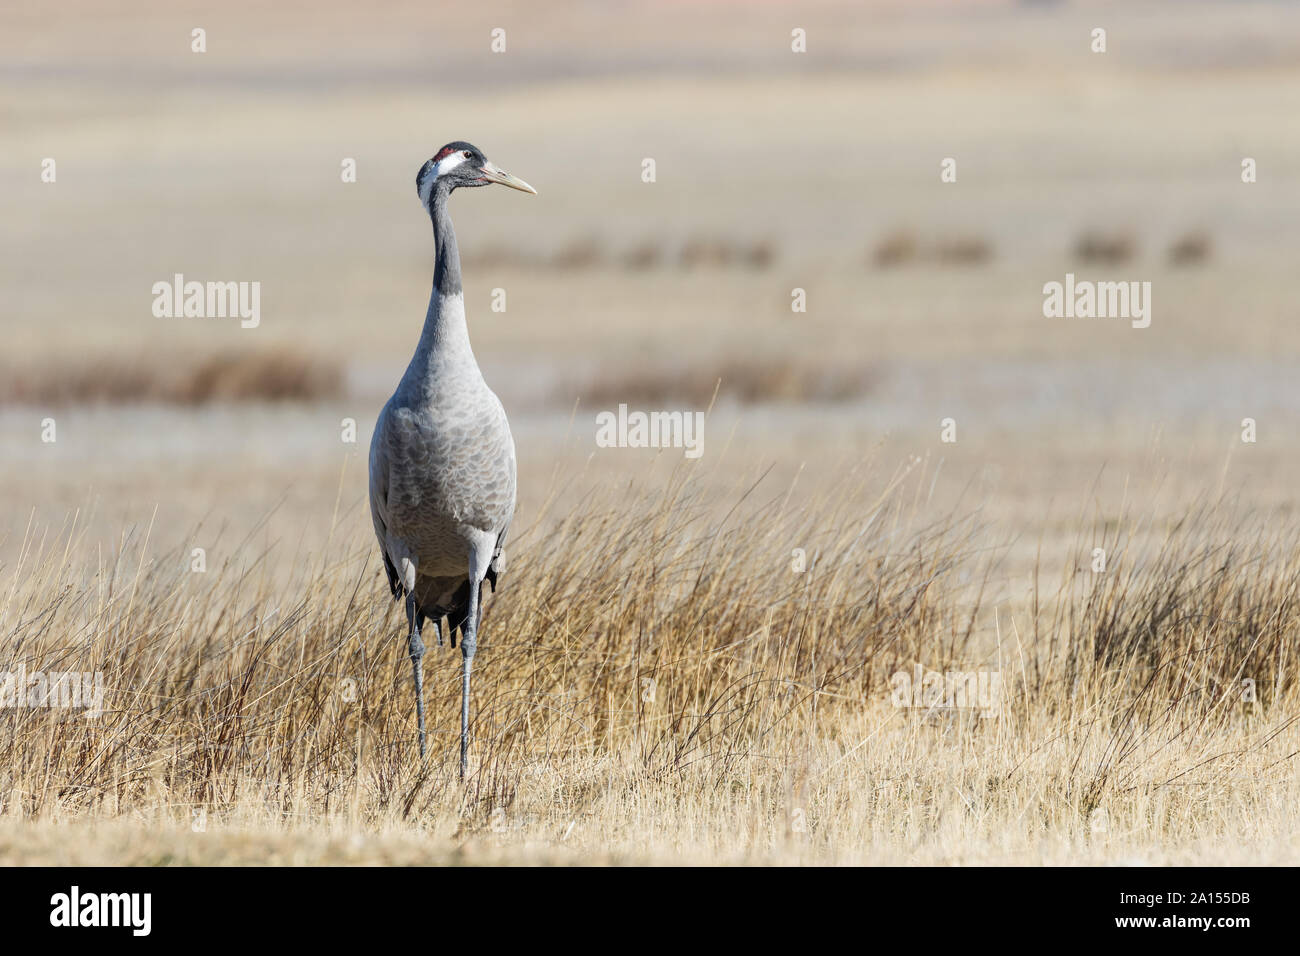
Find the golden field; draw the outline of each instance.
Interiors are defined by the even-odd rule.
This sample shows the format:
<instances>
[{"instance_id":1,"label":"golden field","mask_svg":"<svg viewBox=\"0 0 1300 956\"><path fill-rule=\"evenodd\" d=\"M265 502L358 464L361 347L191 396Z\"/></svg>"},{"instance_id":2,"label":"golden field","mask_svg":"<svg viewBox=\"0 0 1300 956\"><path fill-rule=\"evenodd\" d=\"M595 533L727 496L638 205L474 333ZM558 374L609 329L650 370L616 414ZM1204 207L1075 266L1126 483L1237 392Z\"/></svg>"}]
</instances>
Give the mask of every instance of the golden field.
<instances>
[{"instance_id":1,"label":"golden field","mask_svg":"<svg viewBox=\"0 0 1300 956\"><path fill-rule=\"evenodd\" d=\"M11 863L622 863L1293 864L1297 858L1297 425L1297 289L1296 11L1269 4L1205 4L1182 16L1165 4L756 4L567 5L545 17L524 4L485 4L436 16L423 5L244 7L18 7L4 13L0 199L0 670L102 672L105 710L0 708L0 861ZM475 354L509 413L519 454L520 500L501 589L487 603L476 683L470 779L455 780L459 651L432 648L425 662L432 755L419 764L402 611L389 601L365 504L368 431L418 338L432 267L428 224L413 193L414 171L445 141L465 138L539 189L538 197L480 189L453 198ZM617 406L708 411L703 455L597 446L594 414ZM1153 321L1044 319L1042 286L1066 275L1152 282ZM174 275L262 283L261 322L153 317L150 288ZM916 670L998 675L991 707L898 706L892 680ZM1109 52L1088 52L1089 29L1107 26ZM790 53L790 28L808 30L808 54ZM192 27L208 30L208 53L189 52ZM957 158L957 183L939 183L942 158ZM1258 160L1259 182L1241 183L1245 156ZM488 50L496 26L508 30L507 53Z\"/></svg>"},{"instance_id":2,"label":"golden field","mask_svg":"<svg viewBox=\"0 0 1300 956\"><path fill-rule=\"evenodd\" d=\"M75 533L24 552L3 609L19 654L50 669L103 671L108 688L102 714L27 707L6 715L4 857L45 862L620 862L1051 863L1288 862L1296 852L1295 708L1297 543L1294 534L1261 529L1246 537L1217 509L1203 509L1144 548L1141 520L1087 529L1116 562L1104 576L1074 570L1039 585L1026 603L985 601L996 564L969 520L923 524L908 475L868 507L846 487L840 505L812 507L793 493L755 492L719 523L692 479L677 473L657 497L595 496L517 544L513 587L488 607L469 778L457 783L458 653L444 648L426 668L433 746L426 764L414 757L409 669L396 635L402 615L386 598L368 550L297 556L293 582L281 584L270 567L289 550L240 541L235 560L196 574L184 552L144 559L144 540L86 562L87 541ZM898 707L891 677L920 665L934 672L977 669L998 674L1002 688L979 709L945 707L946 699L909 697ZM791 569L790 541L809 554L802 573ZM361 537L343 521L340 539Z\"/></svg>"}]
</instances>

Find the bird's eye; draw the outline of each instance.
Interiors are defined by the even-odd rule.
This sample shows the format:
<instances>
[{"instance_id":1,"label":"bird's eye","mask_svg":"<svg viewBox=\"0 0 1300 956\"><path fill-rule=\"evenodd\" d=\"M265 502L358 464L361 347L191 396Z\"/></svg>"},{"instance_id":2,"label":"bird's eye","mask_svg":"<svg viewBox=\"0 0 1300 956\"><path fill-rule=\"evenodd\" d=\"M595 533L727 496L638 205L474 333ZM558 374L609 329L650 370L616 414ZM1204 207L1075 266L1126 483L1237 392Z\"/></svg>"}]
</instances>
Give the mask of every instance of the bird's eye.
<instances>
[{"instance_id":1,"label":"bird's eye","mask_svg":"<svg viewBox=\"0 0 1300 956\"><path fill-rule=\"evenodd\" d=\"M463 151L463 156L467 159L471 159L472 155L470 151L466 150L467 151Z\"/></svg>"}]
</instances>

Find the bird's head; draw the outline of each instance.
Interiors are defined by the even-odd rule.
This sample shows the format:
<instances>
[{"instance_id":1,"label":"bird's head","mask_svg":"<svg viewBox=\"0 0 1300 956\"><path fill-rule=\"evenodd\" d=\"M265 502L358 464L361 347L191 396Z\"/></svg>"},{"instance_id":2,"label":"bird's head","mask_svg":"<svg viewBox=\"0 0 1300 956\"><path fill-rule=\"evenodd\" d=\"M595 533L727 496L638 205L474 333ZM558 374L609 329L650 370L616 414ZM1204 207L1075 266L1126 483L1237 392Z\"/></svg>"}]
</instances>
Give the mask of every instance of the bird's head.
<instances>
[{"instance_id":1,"label":"bird's head","mask_svg":"<svg viewBox=\"0 0 1300 956\"><path fill-rule=\"evenodd\" d=\"M535 194L536 190L524 181L507 173L488 160L478 148L467 142L455 141L443 147L421 167L416 180L417 190L423 204L428 208L436 190L450 191L460 187L474 187L490 185L494 183Z\"/></svg>"}]
</instances>

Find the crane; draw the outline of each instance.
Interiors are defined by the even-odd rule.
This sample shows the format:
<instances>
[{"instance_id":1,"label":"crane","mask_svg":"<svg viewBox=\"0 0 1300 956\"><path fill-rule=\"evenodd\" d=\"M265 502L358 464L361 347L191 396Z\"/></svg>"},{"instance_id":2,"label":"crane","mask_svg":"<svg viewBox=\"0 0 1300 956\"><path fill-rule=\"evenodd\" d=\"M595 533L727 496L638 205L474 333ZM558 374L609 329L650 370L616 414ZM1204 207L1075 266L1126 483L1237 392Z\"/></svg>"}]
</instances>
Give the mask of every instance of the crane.
<instances>
[{"instance_id":1,"label":"crane","mask_svg":"<svg viewBox=\"0 0 1300 956\"><path fill-rule=\"evenodd\" d=\"M516 498L515 448L503 405L485 381L471 349L466 320L459 253L447 203L454 189L498 184L536 194L530 185L495 166L474 145L458 140L443 147L421 167L415 181L419 198L432 220L435 250L433 287L419 342L402 378L378 417L369 452L369 491L372 517L393 599L405 599L417 710L420 758L426 755L426 737L422 661L425 649L420 632L426 620L433 620L440 647L445 616L453 649L459 630L462 661L460 779L464 780L467 764L471 673L478 644L483 582L487 581L495 591Z\"/></svg>"}]
</instances>

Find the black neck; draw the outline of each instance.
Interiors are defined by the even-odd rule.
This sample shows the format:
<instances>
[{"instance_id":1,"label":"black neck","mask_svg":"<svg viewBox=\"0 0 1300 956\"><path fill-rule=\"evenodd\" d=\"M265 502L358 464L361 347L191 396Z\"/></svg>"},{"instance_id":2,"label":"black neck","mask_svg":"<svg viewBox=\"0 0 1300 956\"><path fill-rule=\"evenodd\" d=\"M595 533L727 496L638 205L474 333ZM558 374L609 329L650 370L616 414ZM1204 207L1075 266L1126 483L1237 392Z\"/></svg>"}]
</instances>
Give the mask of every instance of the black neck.
<instances>
[{"instance_id":1,"label":"black neck","mask_svg":"<svg viewBox=\"0 0 1300 956\"><path fill-rule=\"evenodd\" d=\"M431 201L431 213L435 242L435 258L434 287L437 292L446 295L462 292L460 259L454 229L447 208L450 191L448 185L435 184Z\"/></svg>"}]
</instances>

